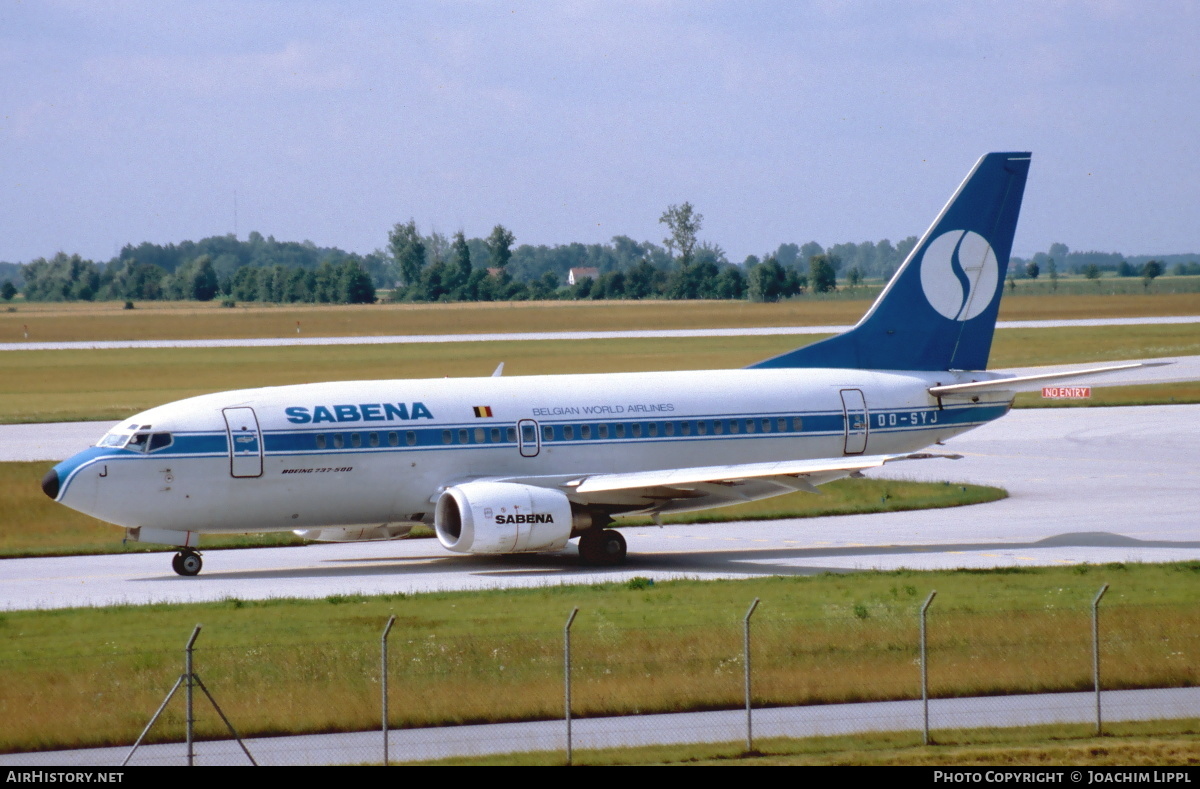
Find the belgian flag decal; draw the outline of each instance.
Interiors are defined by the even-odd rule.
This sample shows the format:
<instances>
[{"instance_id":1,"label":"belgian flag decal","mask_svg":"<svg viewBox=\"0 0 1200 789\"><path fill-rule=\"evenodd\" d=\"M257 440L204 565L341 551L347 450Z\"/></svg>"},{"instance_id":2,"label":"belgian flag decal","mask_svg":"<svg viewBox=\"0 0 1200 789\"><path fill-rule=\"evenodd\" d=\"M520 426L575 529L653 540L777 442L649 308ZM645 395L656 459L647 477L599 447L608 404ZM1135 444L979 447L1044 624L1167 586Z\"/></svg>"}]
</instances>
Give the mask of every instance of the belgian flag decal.
<instances>
[{"instance_id":1,"label":"belgian flag decal","mask_svg":"<svg viewBox=\"0 0 1200 789\"><path fill-rule=\"evenodd\" d=\"M474 413L477 418L493 417L492 406L474 406Z\"/></svg>"}]
</instances>

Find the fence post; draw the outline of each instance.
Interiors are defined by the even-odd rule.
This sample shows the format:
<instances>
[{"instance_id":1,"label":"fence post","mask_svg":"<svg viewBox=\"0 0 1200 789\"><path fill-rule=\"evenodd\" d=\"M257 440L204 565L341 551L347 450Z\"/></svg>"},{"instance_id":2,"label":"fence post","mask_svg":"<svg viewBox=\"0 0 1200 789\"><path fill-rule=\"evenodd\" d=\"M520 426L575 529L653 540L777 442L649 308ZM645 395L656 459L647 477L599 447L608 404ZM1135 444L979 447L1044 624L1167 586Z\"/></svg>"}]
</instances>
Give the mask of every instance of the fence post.
<instances>
[{"instance_id":1,"label":"fence post","mask_svg":"<svg viewBox=\"0 0 1200 789\"><path fill-rule=\"evenodd\" d=\"M1095 699L1096 731L1098 737L1102 733L1100 663L1098 614L1098 607L1101 599L1109 588L1109 584L1104 584L1092 602L1092 636L1093 658L1093 675Z\"/></svg>"},{"instance_id":2,"label":"fence post","mask_svg":"<svg viewBox=\"0 0 1200 789\"><path fill-rule=\"evenodd\" d=\"M395 620L395 615L391 615L381 636L381 646L382 724L384 765L389 766L389 723L388 682L389 669L388 650L388 637Z\"/></svg>"},{"instance_id":3,"label":"fence post","mask_svg":"<svg viewBox=\"0 0 1200 789\"><path fill-rule=\"evenodd\" d=\"M566 749L566 762L569 767L572 763L573 753L571 707L571 648L570 633L572 624L579 610L576 606L570 614L564 626L564 700L567 744Z\"/></svg>"},{"instance_id":4,"label":"fence post","mask_svg":"<svg viewBox=\"0 0 1200 789\"><path fill-rule=\"evenodd\" d=\"M197 624L185 647L185 673L181 675L126 756L121 765L126 766L147 734L161 715L176 692L186 681L186 718L187 762L188 766L194 766L194 740L193 687L198 685L252 764L258 766L256 762L243 741L208 689L193 668L193 647L202 626Z\"/></svg>"},{"instance_id":5,"label":"fence post","mask_svg":"<svg viewBox=\"0 0 1200 789\"><path fill-rule=\"evenodd\" d=\"M193 647L202 626L197 624L185 647L186 700L186 725L187 763L189 767L194 766L194 717L193 694L194 682L193 659Z\"/></svg>"},{"instance_id":6,"label":"fence post","mask_svg":"<svg viewBox=\"0 0 1200 789\"><path fill-rule=\"evenodd\" d=\"M753 751L752 719L751 672L750 625L750 620L760 601L756 596L744 617L744 685L746 716L746 748L747 752Z\"/></svg>"},{"instance_id":7,"label":"fence post","mask_svg":"<svg viewBox=\"0 0 1200 789\"><path fill-rule=\"evenodd\" d=\"M921 681L923 709L923 745L930 744L929 725L928 681L927 674L927 638L926 619L927 611L937 593L935 589L929 595L920 610L920 647Z\"/></svg>"}]
</instances>

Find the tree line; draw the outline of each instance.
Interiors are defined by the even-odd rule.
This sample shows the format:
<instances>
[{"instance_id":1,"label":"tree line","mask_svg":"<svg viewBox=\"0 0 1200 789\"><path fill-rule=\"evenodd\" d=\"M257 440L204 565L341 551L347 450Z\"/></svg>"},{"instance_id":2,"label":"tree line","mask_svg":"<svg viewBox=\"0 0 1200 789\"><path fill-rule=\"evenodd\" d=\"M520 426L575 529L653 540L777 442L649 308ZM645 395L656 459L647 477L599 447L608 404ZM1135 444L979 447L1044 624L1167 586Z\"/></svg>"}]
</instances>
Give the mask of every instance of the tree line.
<instances>
[{"instance_id":1,"label":"tree line","mask_svg":"<svg viewBox=\"0 0 1200 789\"><path fill-rule=\"evenodd\" d=\"M825 248L814 240L803 244L784 242L773 250L732 263L719 245L699 239L704 217L688 203L668 206L659 220L666 232L661 244L618 235L605 244L517 245L514 233L498 223L486 238L467 238L461 231L448 238L435 230L423 234L414 220L393 225L385 248L363 255L305 242L281 242L253 231L244 242L229 234L175 244L126 245L112 260L101 263L62 253L22 265L0 262L0 297L9 300L20 290L30 301L103 300L180 300L247 302L372 303L383 290L389 300L419 302L578 299L736 299L769 302L804 294L832 292L842 283L853 286L868 280L888 280L919 240L914 235L902 240L835 244ZM1175 274L1200 274L1200 264L1172 255L1155 260L1124 257L1116 253L1074 252L1057 242L1026 260L1014 256L1009 270L1012 279L1071 273L1094 277L1105 271L1151 279L1173 262ZM577 272L574 283L567 283L570 271Z\"/></svg>"}]
</instances>

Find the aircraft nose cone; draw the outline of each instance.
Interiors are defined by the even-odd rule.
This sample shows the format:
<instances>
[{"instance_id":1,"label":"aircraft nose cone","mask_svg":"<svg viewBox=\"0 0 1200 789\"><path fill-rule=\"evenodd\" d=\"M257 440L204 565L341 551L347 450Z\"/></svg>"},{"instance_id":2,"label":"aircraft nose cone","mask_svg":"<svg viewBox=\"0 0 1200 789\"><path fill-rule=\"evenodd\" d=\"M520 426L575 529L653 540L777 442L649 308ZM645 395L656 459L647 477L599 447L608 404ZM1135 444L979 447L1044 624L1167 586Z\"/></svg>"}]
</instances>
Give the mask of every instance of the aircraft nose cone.
<instances>
[{"instance_id":1,"label":"aircraft nose cone","mask_svg":"<svg viewBox=\"0 0 1200 789\"><path fill-rule=\"evenodd\" d=\"M43 490L50 499L56 499L60 488L60 481L56 470L52 468L43 476L41 484Z\"/></svg>"}]
</instances>

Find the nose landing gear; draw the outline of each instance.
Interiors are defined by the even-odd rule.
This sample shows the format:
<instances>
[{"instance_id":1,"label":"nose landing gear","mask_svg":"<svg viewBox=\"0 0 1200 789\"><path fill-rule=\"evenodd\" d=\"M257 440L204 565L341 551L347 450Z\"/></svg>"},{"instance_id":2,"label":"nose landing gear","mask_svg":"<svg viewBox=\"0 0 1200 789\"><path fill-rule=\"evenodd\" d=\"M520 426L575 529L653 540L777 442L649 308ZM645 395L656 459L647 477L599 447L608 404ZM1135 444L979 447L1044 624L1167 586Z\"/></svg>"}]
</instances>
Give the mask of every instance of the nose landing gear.
<instances>
[{"instance_id":1,"label":"nose landing gear","mask_svg":"<svg viewBox=\"0 0 1200 789\"><path fill-rule=\"evenodd\" d=\"M189 577L198 575L201 570L203 564L200 554L193 549L189 548L184 548L172 558L172 567L176 573L182 576Z\"/></svg>"}]
</instances>

